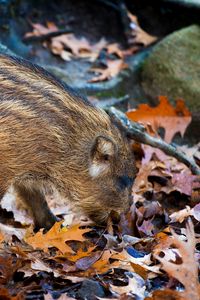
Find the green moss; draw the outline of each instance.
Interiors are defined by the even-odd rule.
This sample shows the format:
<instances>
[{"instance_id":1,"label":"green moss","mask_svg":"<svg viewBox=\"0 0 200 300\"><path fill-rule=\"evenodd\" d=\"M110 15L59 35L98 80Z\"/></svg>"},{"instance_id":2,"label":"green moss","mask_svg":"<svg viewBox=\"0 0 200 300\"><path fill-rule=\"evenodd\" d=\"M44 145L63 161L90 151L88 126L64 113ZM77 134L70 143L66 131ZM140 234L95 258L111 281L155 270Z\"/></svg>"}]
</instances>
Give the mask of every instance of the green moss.
<instances>
[{"instance_id":1,"label":"green moss","mask_svg":"<svg viewBox=\"0 0 200 300\"><path fill-rule=\"evenodd\" d=\"M166 95L171 98L184 98L189 108L194 112L199 111L200 113L200 26L193 25L179 31L175 32L167 37L156 46L143 65L142 74L142 85L147 95L154 99L161 94Z\"/></svg>"}]
</instances>

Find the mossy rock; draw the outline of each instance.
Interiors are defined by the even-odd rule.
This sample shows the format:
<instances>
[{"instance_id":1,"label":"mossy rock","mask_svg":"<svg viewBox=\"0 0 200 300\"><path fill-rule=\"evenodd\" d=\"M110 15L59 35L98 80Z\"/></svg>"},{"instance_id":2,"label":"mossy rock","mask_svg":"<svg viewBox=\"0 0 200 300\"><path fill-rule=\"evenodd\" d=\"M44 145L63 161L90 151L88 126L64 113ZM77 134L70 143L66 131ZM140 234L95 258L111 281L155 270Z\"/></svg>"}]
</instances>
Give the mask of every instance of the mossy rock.
<instances>
[{"instance_id":1,"label":"mossy rock","mask_svg":"<svg viewBox=\"0 0 200 300\"><path fill-rule=\"evenodd\" d=\"M165 95L172 99L182 98L185 100L186 104L191 111L200 115L200 26L193 25L173 33L158 43L143 65L141 77L142 79L142 86L147 96L155 100L158 95Z\"/></svg>"}]
</instances>

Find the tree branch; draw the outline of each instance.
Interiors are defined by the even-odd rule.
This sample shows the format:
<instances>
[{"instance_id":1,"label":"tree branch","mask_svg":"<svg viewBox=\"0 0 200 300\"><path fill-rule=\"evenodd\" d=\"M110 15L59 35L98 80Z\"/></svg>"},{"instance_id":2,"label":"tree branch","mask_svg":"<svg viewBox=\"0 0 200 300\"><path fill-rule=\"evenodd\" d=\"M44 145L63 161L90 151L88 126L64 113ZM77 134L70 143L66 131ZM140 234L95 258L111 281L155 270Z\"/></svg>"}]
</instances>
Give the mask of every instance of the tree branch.
<instances>
[{"instance_id":1,"label":"tree branch","mask_svg":"<svg viewBox=\"0 0 200 300\"><path fill-rule=\"evenodd\" d=\"M66 29L62 29L55 31L49 32L49 33L37 36L28 36L23 38L23 41L26 42L43 41L60 35L70 33L73 31L69 28L64 28Z\"/></svg>"},{"instance_id":2,"label":"tree branch","mask_svg":"<svg viewBox=\"0 0 200 300\"><path fill-rule=\"evenodd\" d=\"M168 144L162 140L151 136L145 132L145 128L141 124L134 122L129 121L125 114L113 107L110 107L107 111L111 118L119 124L125 129L128 134L130 138L138 142L149 145L155 148L157 148L161 150L166 154L170 156L174 157L179 161L183 163L190 169L192 173L196 175L200 175L200 168L196 163L194 159L192 158L187 157L185 153L178 151L176 146L174 145Z\"/></svg>"}]
</instances>

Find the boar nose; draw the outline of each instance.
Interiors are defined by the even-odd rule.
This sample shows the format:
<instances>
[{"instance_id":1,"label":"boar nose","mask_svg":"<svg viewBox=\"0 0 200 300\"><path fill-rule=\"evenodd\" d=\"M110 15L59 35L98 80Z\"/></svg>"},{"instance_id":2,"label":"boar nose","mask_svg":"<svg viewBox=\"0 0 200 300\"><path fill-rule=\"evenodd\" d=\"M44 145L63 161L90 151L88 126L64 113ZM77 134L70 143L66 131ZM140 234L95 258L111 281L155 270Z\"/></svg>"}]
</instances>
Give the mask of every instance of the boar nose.
<instances>
[{"instance_id":1,"label":"boar nose","mask_svg":"<svg viewBox=\"0 0 200 300\"><path fill-rule=\"evenodd\" d=\"M124 190L126 188L130 188L133 184L134 179L128 176L119 176L117 181L118 187L121 189L119 190Z\"/></svg>"}]
</instances>

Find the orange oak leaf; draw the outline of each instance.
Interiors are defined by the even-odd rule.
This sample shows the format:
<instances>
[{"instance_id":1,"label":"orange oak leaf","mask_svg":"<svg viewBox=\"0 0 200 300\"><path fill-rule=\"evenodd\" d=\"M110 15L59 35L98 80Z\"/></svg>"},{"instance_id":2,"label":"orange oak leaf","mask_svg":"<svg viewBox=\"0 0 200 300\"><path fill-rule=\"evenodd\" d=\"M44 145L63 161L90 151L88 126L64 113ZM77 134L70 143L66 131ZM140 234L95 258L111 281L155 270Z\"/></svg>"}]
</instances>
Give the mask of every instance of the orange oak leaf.
<instances>
[{"instance_id":1,"label":"orange oak leaf","mask_svg":"<svg viewBox=\"0 0 200 300\"><path fill-rule=\"evenodd\" d=\"M77 254L72 254L66 258L69 258L67 259L73 262L75 262L80 259L84 257L88 257L96 247L97 246L91 246L86 250L88 251L83 251L83 249L82 248L78 249L79 250L75 253Z\"/></svg>"},{"instance_id":2,"label":"orange oak leaf","mask_svg":"<svg viewBox=\"0 0 200 300\"><path fill-rule=\"evenodd\" d=\"M62 222L56 222L52 228L46 233L43 234L43 231L41 230L34 235L29 237L25 238L25 241L35 249L41 249L45 252L47 252L49 247L55 247L61 251L62 253L66 253L68 252L73 253L74 251L64 242L69 241L83 241L87 240L82 235L92 230L90 229L79 229L79 225L75 225L69 228L63 227L62 229L61 226Z\"/></svg>"},{"instance_id":3,"label":"orange oak leaf","mask_svg":"<svg viewBox=\"0 0 200 300\"><path fill-rule=\"evenodd\" d=\"M138 121L145 124L150 124L156 132L159 128L165 128L165 140L169 143L177 132L181 132L182 137L191 120L191 114L185 105L183 100L177 100L175 109L169 102L168 98L164 96L159 97L160 102L158 106L154 107L151 107L147 104L143 104L139 105L138 109L134 110L131 110L126 113L129 119L138 122Z\"/></svg>"}]
</instances>

